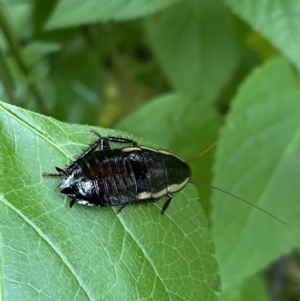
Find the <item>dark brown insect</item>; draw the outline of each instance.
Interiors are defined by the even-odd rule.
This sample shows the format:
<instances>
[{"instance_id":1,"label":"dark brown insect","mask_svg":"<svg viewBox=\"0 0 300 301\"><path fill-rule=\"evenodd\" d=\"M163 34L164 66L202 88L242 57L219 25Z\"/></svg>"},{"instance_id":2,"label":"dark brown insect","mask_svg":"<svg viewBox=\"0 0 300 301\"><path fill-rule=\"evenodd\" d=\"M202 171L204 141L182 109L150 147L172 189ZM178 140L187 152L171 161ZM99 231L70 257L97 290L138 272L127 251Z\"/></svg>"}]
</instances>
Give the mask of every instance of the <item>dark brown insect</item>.
<instances>
[{"instance_id":1,"label":"dark brown insect","mask_svg":"<svg viewBox=\"0 0 300 301\"><path fill-rule=\"evenodd\" d=\"M159 201L158 200L163 197L168 197L162 209L162 215L168 207L175 193L182 189L191 180L191 171L189 165L168 151L155 149L138 145L135 141L118 137L103 137L92 129L91 132L98 136L98 139L91 145L72 163L65 169L55 167L58 173L43 173L43 176L63 177L62 182L58 186L61 194L66 195L71 198L70 207L77 203L90 206L120 206L119 213L127 204L139 204ZM109 142L131 145L126 147L115 149L111 149Z\"/></svg>"}]
</instances>

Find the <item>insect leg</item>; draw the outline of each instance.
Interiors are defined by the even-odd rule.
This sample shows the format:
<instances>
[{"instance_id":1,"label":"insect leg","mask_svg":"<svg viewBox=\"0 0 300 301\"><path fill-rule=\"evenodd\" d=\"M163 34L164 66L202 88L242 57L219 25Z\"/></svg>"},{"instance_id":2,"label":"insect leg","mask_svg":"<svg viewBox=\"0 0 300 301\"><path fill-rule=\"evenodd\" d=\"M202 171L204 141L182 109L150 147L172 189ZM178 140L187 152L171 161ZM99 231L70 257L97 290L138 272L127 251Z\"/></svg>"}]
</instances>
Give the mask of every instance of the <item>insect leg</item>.
<instances>
[{"instance_id":1,"label":"insect leg","mask_svg":"<svg viewBox=\"0 0 300 301\"><path fill-rule=\"evenodd\" d=\"M76 199L72 198L72 200L70 202L70 207L71 209L74 205L76 201Z\"/></svg>"},{"instance_id":2,"label":"insect leg","mask_svg":"<svg viewBox=\"0 0 300 301\"><path fill-rule=\"evenodd\" d=\"M118 137L109 136L107 139L112 142L114 142L122 144L131 144L132 147L136 147L138 146L137 142L134 141L130 139Z\"/></svg>"},{"instance_id":3,"label":"insect leg","mask_svg":"<svg viewBox=\"0 0 300 301\"><path fill-rule=\"evenodd\" d=\"M105 150L110 149L110 146L107 138L101 137L92 144L85 150L83 152L76 160L74 163L80 159L89 155L94 152L97 148L98 146L101 150Z\"/></svg>"},{"instance_id":4,"label":"insect leg","mask_svg":"<svg viewBox=\"0 0 300 301\"><path fill-rule=\"evenodd\" d=\"M132 147L134 147L138 146L137 142L136 142L131 139L124 138L112 136L108 136L107 138L103 138L100 134L93 129L89 130L101 139L98 140L103 139L107 139L108 141L123 144L131 144ZM101 150L103 150L102 147Z\"/></svg>"},{"instance_id":5,"label":"insect leg","mask_svg":"<svg viewBox=\"0 0 300 301\"><path fill-rule=\"evenodd\" d=\"M118 214L129 204L124 204L122 205L121 206L116 212Z\"/></svg>"},{"instance_id":6,"label":"insect leg","mask_svg":"<svg viewBox=\"0 0 300 301\"><path fill-rule=\"evenodd\" d=\"M55 167L55 168L57 171L57 173L44 173L46 172L42 173L43 178L44 177L57 177L66 176L68 175L67 172L62 169L58 167Z\"/></svg>"},{"instance_id":7,"label":"insect leg","mask_svg":"<svg viewBox=\"0 0 300 301\"><path fill-rule=\"evenodd\" d=\"M100 138L93 144L98 144L101 150L103 150L110 149L109 140L108 138L104 137L103 137L97 132L93 129L90 129L90 132L94 134Z\"/></svg>"},{"instance_id":8,"label":"insect leg","mask_svg":"<svg viewBox=\"0 0 300 301\"><path fill-rule=\"evenodd\" d=\"M173 197L174 196L170 193L167 194L168 198L164 205L163 206L161 213L162 214L164 214L165 210L167 209L170 204L171 201Z\"/></svg>"}]
</instances>

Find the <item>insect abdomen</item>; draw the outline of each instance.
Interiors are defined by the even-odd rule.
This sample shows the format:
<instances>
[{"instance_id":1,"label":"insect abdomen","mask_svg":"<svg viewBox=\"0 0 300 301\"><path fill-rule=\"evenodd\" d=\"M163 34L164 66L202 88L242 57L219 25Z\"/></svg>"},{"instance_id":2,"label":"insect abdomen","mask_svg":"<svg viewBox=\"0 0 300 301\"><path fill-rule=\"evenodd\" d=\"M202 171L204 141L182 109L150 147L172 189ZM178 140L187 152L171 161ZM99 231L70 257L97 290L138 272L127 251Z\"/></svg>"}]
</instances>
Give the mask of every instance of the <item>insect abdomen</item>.
<instances>
[{"instance_id":1,"label":"insect abdomen","mask_svg":"<svg viewBox=\"0 0 300 301\"><path fill-rule=\"evenodd\" d=\"M78 160L77 167L81 169L82 177L81 181L90 182L93 188L88 198L88 205L95 206L114 206L127 204L134 201L136 193L136 183L134 177L129 173L127 159L124 155L121 150L117 149L112 150L97 151L85 158Z\"/></svg>"}]
</instances>

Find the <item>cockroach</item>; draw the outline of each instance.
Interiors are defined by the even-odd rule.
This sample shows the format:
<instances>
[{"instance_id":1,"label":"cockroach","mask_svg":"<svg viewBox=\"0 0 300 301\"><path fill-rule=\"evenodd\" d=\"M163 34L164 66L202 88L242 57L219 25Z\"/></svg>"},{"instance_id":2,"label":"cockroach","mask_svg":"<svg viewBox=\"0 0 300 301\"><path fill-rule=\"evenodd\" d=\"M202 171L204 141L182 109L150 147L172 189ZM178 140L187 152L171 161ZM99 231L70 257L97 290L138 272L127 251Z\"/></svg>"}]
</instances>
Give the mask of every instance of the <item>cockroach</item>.
<instances>
[{"instance_id":1,"label":"cockroach","mask_svg":"<svg viewBox=\"0 0 300 301\"><path fill-rule=\"evenodd\" d=\"M43 176L56 177L64 177L58 186L61 195L66 195L71 199L70 208L76 203L89 206L98 206L102 207L113 206L120 206L116 213L118 213L129 204L139 204L156 202L163 197L167 198L162 208L162 215L171 203L174 193L178 192L186 186L191 181L192 173L188 164L171 152L138 145L135 141L126 138L109 136L103 137L93 129L90 131L99 138L85 150L77 159L64 169L55 166L57 173L43 173ZM261 208L241 198L214 186L209 187L219 190L243 201L271 216L281 222L278 218ZM110 142L130 145L125 147L111 149ZM209 150L213 145L201 154L201 155Z\"/></svg>"},{"instance_id":2,"label":"cockroach","mask_svg":"<svg viewBox=\"0 0 300 301\"><path fill-rule=\"evenodd\" d=\"M167 199L162 209L162 215L168 207L173 197L173 193L180 191L191 179L191 170L188 164L170 152L143 146L138 146L137 142L129 139L118 137L103 137L92 128L91 132L98 136L98 139L91 145L73 162L65 170L55 166L57 173L43 173L43 176L58 177L64 177L58 187L62 195L66 195L71 198L70 208L76 203L91 206L120 206L119 213L127 204L138 204L155 202L166 195ZM130 145L122 148L111 149L110 142Z\"/></svg>"}]
</instances>

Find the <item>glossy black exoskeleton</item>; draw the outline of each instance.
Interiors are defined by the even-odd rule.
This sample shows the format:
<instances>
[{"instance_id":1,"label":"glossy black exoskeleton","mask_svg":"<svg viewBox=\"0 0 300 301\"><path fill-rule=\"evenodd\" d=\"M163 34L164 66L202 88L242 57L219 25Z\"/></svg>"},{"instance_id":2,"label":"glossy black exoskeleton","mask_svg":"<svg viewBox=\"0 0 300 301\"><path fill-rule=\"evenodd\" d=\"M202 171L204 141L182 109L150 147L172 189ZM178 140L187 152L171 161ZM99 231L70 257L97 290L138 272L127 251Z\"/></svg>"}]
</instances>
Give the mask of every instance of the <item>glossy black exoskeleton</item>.
<instances>
[{"instance_id":1,"label":"glossy black exoskeleton","mask_svg":"<svg viewBox=\"0 0 300 301\"><path fill-rule=\"evenodd\" d=\"M75 202L90 206L120 206L119 213L127 204L138 204L155 202L166 195L167 199L162 209L162 215L171 202L174 193L179 191L190 181L191 175L191 171L188 164L168 151L155 149L138 145L135 141L118 137L102 137L96 131L90 130L99 137L95 142L91 145L72 163L65 170L55 166L57 173L43 173L43 176L54 176L63 177L62 182L58 186L61 194L66 195L71 198L70 207L74 205ZM124 144L129 144L130 146L117 149L111 149L109 142Z\"/></svg>"}]
</instances>

